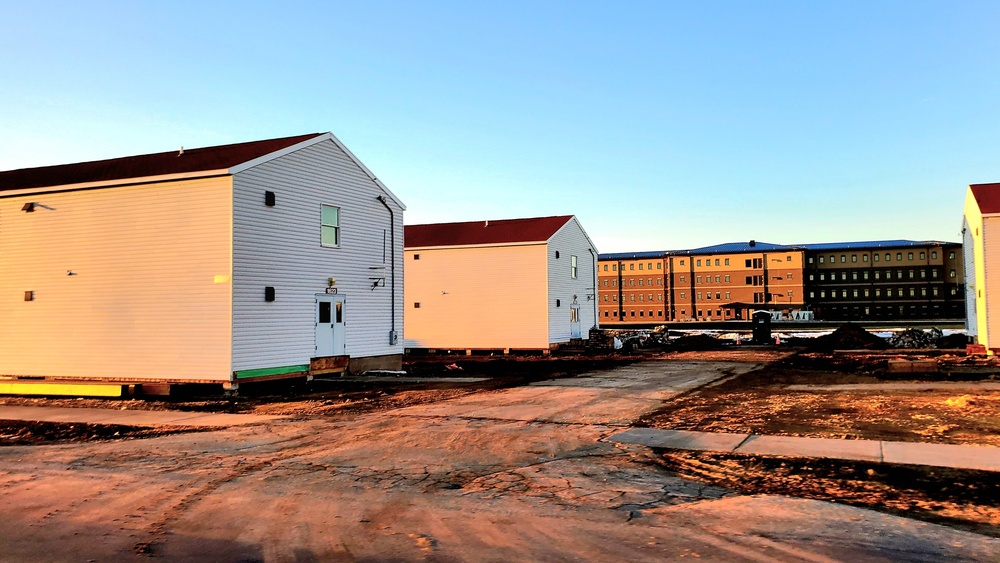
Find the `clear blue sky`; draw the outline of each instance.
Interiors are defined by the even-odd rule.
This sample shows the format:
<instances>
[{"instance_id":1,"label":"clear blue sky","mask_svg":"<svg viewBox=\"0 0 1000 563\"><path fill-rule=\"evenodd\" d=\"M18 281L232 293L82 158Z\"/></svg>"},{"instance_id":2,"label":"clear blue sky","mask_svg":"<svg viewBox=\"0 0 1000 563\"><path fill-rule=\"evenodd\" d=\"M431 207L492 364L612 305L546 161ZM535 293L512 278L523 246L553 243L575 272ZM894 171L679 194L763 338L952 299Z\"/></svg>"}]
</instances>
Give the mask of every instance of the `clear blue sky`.
<instances>
[{"instance_id":1,"label":"clear blue sky","mask_svg":"<svg viewBox=\"0 0 1000 563\"><path fill-rule=\"evenodd\" d=\"M747 239L788 243L897 238L958 240L966 184L1000 179L1000 2L842 1L825 2L403 2L0 2L0 169L7 170L331 130L408 205L407 224L575 213L602 252L683 248Z\"/></svg>"}]
</instances>

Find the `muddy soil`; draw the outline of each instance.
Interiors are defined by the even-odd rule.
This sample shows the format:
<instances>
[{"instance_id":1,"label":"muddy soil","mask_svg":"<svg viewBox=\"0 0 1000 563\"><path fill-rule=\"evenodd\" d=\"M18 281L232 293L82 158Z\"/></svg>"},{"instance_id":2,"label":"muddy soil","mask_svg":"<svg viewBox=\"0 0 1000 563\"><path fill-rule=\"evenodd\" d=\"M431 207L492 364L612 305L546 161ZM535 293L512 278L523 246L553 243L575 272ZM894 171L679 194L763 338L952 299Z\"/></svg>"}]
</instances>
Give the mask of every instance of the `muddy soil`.
<instances>
[{"instance_id":1,"label":"muddy soil","mask_svg":"<svg viewBox=\"0 0 1000 563\"><path fill-rule=\"evenodd\" d=\"M852 369L855 358L827 357L821 360L799 355L672 400L660 409L645 416L642 423L657 428L795 436L864 439L1000 446L1000 391L979 389L974 386L957 383L950 389L897 389L880 378L879 374ZM859 390L842 388L838 385L859 383L874 385L874 389ZM823 390L794 390L789 385L829 386Z\"/></svg>"},{"instance_id":2,"label":"muddy soil","mask_svg":"<svg viewBox=\"0 0 1000 563\"><path fill-rule=\"evenodd\" d=\"M0 448L0 504L6 506L6 542L0 542L0 560L43 560L37 546L48 545L48 560L159 557L190 560L519 559L645 560L696 557L730 560L907 558L997 560L1000 542L967 531L998 537L994 498L1000 496L993 474L918 469L871 464L669 452L612 446L604 438L643 419L649 421L707 396L735 402L734 392L783 392L789 383L878 382L877 376L787 368L753 369L754 363L657 360L551 380L538 371L465 384L448 381L387 386L382 382L334 381L330 388L242 398L176 401L192 408L291 414L292 418L256 426L138 440L98 441L38 448ZM713 359L779 358L786 350L713 351ZM469 372L476 368L449 369L447 359L427 369ZM897 513L926 522L895 518ZM879 513L840 504L877 509Z\"/></svg>"},{"instance_id":3,"label":"muddy soil","mask_svg":"<svg viewBox=\"0 0 1000 563\"><path fill-rule=\"evenodd\" d=\"M186 432L196 432L208 430L200 428L162 426L155 428L146 428L112 424L62 423L27 421L0 420L0 447L62 443L136 439L157 437Z\"/></svg>"},{"instance_id":4,"label":"muddy soil","mask_svg":"<svg viewBox=\"0 0 1000 563\"><path fill-rule=\"evenodd\" d=\"M692 452L671 450L658 452L663 466L685 477L749 494L774 494L829 501L867 508L925 521L945 524L1000 538L1000 508L996 503L1000 496L1000 474L993 472L822 459L801 459Z\"/></svg>"}]
</instances>

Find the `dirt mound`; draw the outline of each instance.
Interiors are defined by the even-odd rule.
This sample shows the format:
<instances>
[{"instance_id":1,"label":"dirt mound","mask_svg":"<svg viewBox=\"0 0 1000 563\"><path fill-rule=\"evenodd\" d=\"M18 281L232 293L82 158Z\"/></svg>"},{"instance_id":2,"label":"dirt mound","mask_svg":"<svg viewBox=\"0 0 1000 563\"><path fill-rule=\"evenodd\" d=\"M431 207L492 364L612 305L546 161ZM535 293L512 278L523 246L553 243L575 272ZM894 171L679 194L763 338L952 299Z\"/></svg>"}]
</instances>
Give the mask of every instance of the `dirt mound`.
<instances>
[{"instance_id":1,"label":"dirt mound","mask_svg":"<svg viewBox=\"0 0 1000 563\"><path fill-rule=\"evenodd\" d=\"M889 348L889 344L882 338L870 333L860 326L852 323L847 323L828 335L816 338L814 343L810 346L809 351L816 351L829 352L835 350L856 350L860 349L873 350L883 350Z\"/></svg>"},{"instance_id":2,"label":"dirt mound","mask_svg":"<svg viewBox=\"0 0 1000 563\"><path fill-rule=\"evenodd\" d=\"M692 335L669 340L668 348L673 351L683 352L688 351L710 351L721 350L726 347L724 343L718 339L708 335Z\"/></svg>"},{"instance_id":3,"label":"dirt mound","mask_svg":"<svg viewBox=\"0 0 1000 563\"><path fill-rule=\"evenodd\" d=\"M963 334L954 334L938 338L935 344L936 348L943 349L965 349L969 341L967 335Z\"/></svg>"}]
</instances>

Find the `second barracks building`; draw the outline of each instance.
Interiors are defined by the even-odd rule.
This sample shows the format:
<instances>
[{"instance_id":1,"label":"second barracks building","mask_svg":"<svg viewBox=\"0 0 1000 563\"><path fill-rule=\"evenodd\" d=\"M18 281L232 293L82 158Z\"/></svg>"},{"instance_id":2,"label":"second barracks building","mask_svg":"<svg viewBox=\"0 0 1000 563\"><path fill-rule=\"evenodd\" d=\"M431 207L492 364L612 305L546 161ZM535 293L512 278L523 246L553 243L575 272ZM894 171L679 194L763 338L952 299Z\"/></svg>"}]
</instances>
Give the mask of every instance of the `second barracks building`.
<instances>
[{"instance_id":1,"label":"second barracks building","mask_svg":"<svg viewBox=\"0 0 1000 563\"><path fill-rule=\"evenodd\" d=\"M602 325L747 319L754 310L769 310L793 318L807 312L812 318L827 320L930 319L958 319L964 316L964 278L960 243L897 240L824 244L780 245L753 241L723 244L688 250L600 254L598 266L598 292L599 318Z\"/></svg>"}]
</instances>

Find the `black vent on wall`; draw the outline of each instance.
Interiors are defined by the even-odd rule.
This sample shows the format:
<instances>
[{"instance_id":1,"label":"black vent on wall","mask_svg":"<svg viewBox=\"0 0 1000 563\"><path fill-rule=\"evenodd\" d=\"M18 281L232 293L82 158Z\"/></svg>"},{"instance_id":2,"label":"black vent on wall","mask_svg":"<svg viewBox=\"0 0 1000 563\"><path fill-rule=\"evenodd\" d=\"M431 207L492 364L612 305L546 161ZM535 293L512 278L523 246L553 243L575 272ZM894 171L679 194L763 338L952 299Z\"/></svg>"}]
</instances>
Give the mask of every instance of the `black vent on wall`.
<instances>
[{"instance_id":1,"label":"black vent on wall","mask_svg":"<svg viewBox=\"0 0 1000 563\"><path fill-rule=\"evenodd\" d=\"M275 288L270 286L266 286L264 294L266 302L273 302L275 299Z\"/></svg>"},{"instance_id":2,"label":"black vent on wall","mask_svg":"<svg viewBox=\"0 0 1000 563\"><path fill-rule=\"evenodd\" d=\"M276 203L276 199L275 192L271 191L265 191L265 205L269 207L274 207Z\"/></svg>"}]
</instances>

